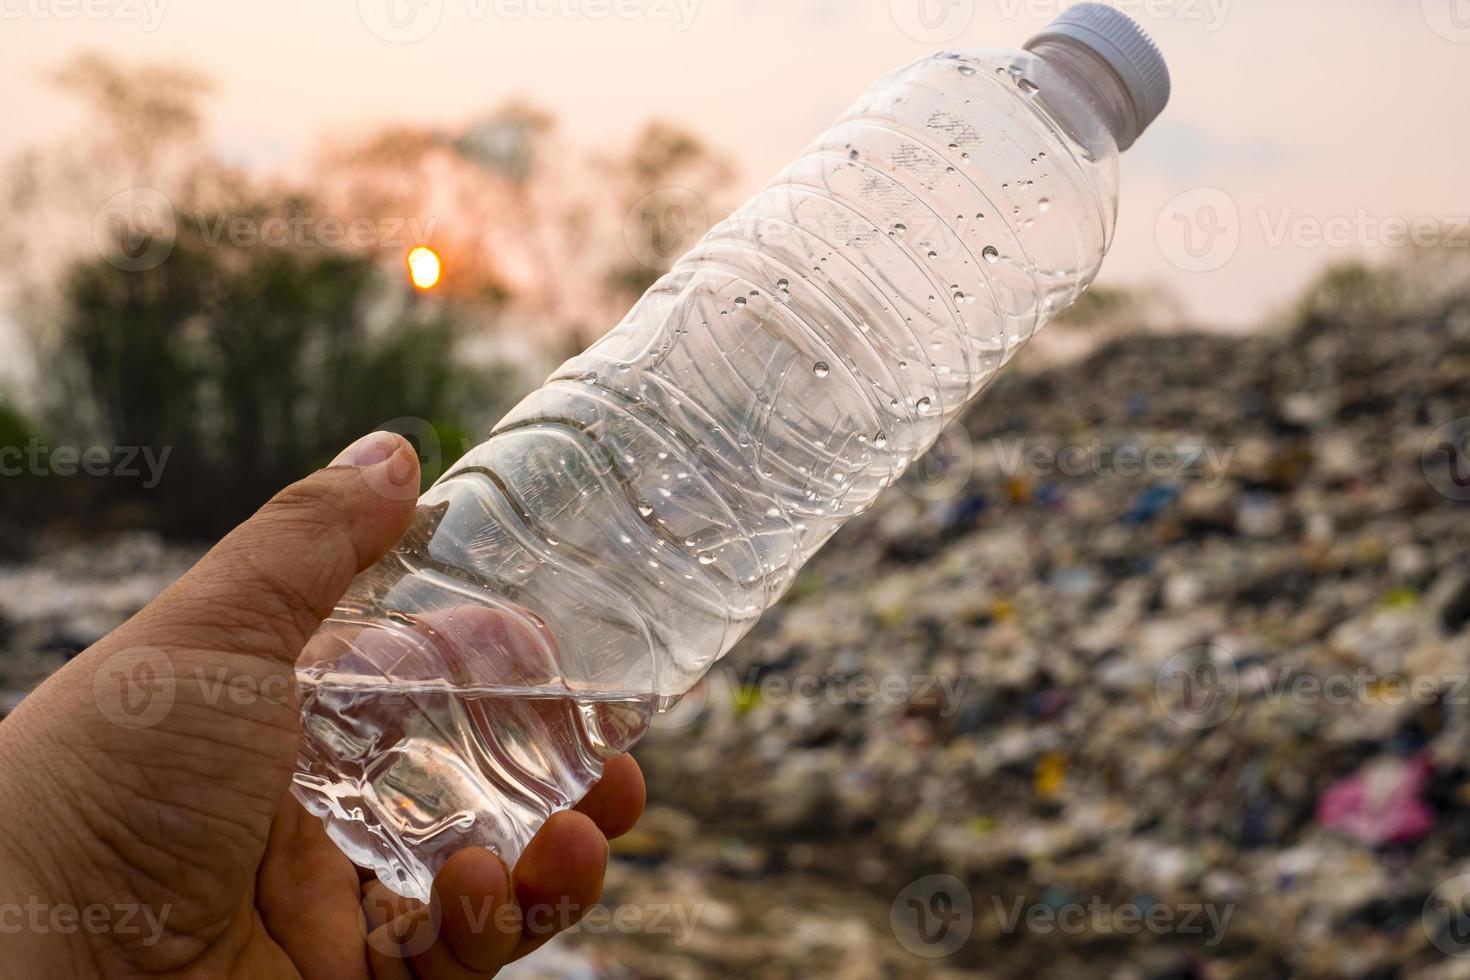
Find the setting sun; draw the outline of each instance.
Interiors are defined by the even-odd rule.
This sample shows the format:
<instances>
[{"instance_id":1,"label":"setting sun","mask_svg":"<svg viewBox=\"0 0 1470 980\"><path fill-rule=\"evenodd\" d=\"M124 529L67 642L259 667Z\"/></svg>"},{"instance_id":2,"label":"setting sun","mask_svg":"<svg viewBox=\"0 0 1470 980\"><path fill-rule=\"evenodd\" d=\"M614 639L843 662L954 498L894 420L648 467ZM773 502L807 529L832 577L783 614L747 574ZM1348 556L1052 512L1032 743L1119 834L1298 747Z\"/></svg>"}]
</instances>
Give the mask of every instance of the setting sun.
<instances>
[{"instance_id":1,"label":"setting sun","mask_svg":"<svg viewBox=\"0 0 1470 980\"><path fill-rule=\"evenodd\" d=\"M440 257L432 248L425 246L417 246L409 250L407 257L407 263L410 279L415 288L422 290L431 290L440 283L442 266Z\"/></svg>"}]
</instances>

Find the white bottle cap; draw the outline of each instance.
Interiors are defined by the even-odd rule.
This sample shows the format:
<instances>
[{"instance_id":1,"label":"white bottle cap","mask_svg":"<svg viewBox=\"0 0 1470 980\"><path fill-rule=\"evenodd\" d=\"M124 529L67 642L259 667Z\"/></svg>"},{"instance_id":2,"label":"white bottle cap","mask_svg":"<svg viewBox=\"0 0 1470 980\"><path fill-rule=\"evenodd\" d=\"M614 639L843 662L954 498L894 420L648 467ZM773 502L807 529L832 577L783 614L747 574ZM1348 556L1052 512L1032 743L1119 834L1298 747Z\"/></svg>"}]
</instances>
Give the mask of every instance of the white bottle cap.
<instances>
[{"instance_id":1,"label":"white bottle cap","mask_svg":"<svg viewBox=\"0 0 1470 980\"><path fill-rule=\"evenodd\" d=\"M1169 99L1171 87L1168 69L1157 46L1136 22L1120 11L1100 3L1082 3L1070 8L1024 46L1029 49L1041 41L1065 39L1083 45L1097 55L1116 73L1135 110L1138 126L1135 138L1161 113Z\"/></svg>"}]
</instances>

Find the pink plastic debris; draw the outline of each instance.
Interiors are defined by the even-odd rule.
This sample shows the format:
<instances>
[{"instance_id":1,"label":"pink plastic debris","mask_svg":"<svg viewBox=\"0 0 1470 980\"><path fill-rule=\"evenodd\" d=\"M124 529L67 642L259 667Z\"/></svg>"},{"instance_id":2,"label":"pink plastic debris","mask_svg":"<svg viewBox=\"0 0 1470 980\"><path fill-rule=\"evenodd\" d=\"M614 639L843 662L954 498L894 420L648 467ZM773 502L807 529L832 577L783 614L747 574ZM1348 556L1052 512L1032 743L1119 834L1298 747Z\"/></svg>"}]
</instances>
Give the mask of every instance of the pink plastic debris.
<instances>
[{"instance_id":1,"label":"pink plastic debris","mask_svg":"<svg viewBox=\"0 0 1470 980\"><path fill-rule=\"evenodd\" d=\"M1317 813L1319 821L1325 826L1342 832L1366 844L1375 845L1406 843L1423 837L1433 826L1434 814L1422 798L1432 768L1429 760L1422 755L1409 759L1382 759L1367 763L1357 772L1337 782L1320 799Z\"/></svg>"}]
</instances>

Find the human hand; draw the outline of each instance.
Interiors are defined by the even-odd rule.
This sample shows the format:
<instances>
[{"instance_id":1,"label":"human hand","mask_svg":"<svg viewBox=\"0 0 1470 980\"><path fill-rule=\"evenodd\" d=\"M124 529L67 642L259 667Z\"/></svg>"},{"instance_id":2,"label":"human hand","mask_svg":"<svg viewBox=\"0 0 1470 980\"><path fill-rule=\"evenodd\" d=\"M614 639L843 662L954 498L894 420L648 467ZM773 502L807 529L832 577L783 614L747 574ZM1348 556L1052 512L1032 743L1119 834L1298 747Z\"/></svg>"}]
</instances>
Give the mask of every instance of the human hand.
<instances>
[{"instance_id":1,"label":"human hand","mask_svg":"<svg viewBox=\"0 0 1470 980\"><path fill-rule=\"evenodd\" d=\"M540 945L599 899L610 839L630 829L642 811L645 787L637 764L625 755L609 761L603 778L575 810L554 815L527 847L512 872L490 851L470 848L455 855L437 875L430 905L400 898L357 871L289 792L297 755L299 712L293 666L303 646L357 573L379 559L408 528L419 478L414 450L400 437L378 432L348 447L333 465L286 489L223 540L171 588L40 686L0 726L0 977L124 976L291 977L327 980L485 977ZM116 690L122 679L167 690L169 696L137 707ZM548 907L572 912L554 917L534 914Z\"/></svg>"}]
</instances>

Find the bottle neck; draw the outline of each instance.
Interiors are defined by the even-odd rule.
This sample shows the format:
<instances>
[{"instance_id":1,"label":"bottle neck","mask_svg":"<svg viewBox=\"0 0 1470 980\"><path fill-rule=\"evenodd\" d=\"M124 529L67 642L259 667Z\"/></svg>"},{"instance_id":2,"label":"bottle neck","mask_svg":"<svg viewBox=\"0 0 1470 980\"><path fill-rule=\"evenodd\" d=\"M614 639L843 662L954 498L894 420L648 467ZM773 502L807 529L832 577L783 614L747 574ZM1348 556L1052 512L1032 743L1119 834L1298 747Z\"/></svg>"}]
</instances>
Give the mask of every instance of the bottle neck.
<instances>
[{"instance_id":1,"label":"bottle neck","mask_svg":"<svg viewBox=\"0 0 1470 980\"><path fill-rule=\"evenodd\" d=\"M1120 151L1130 147L1139 134L1138 113L1121 80L1105 61L1084 45L1060 37L1048 37L1028 45L1030 52L1043 60L1070 83L1083 98L1083 104L1101 120L1112 135ZM1064 99L1048 106L1070 124L1069 116L1082 108ZM1089 127L1077 125L1076 131L1086 131Z\"/></svg>"}]
</instances>

